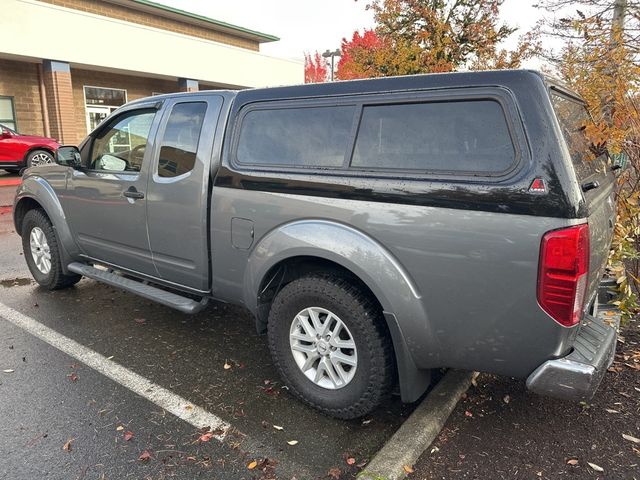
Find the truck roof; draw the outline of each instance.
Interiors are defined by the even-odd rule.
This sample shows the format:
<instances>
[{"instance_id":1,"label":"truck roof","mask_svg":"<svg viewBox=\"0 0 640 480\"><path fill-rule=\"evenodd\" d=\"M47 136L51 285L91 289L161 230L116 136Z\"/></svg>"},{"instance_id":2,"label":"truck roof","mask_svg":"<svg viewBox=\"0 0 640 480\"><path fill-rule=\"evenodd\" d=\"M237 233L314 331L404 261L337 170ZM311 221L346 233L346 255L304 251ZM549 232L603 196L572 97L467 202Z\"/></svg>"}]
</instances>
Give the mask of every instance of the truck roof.
<instances>
[{"instance_id":1,"label":"truck roof","mask_svg":"<svg viewBox=\"0 0 640 480\"><path fill-rule=\"evenodd\" d=\"M247 103L292 98L303 98L395 92L407 90L500 86L520 86L542 82L547 85L563 91L576 99L581 99L579 95L572 91L559 80L535 70L496 70L422 74L416 75L388 77L296 85L238 90L210 90L194 92L180 92L154 96L153 99L161 100L183 96L193 96L207 94L223 94L228 97L235 97L236 109ZM150 101L149 97L129 103L136 103L142 101Z\"/></svg>"}]
</instances>

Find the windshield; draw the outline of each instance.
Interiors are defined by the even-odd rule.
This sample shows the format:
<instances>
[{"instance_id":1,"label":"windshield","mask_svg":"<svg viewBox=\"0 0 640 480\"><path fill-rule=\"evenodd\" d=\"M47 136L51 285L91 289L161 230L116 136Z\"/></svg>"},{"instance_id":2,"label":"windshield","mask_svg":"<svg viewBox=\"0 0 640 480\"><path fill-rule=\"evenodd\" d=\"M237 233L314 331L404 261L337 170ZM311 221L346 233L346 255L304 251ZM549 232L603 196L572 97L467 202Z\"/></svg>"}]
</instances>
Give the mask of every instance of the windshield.
<instances>
[{"instance_id":1,"label":"windshield","mask_svg":"<svg viewBox=\"0 0 640 480\"><path fill-rule=\"evenodd\" d=\"M574 168L579 181L583 182L593 176L606 174L607 160L607 154L604 150L595 154L592 142L587 138L586 127L593 122L585 104L552 90L551 98L553 107L555 111L566 143L569 150Z\"/></svg>"},{"instance_id":2,"label":"windshield","mask_svg":"<svg viewBox=\"0 0 640 480\"><path fill-rule=\"evenodd\" d=\"M7 130L15 135L18 135L18 132L10 128L3 124L0 124L0 125L3 129Z\"/></svg>"}]
</instances>

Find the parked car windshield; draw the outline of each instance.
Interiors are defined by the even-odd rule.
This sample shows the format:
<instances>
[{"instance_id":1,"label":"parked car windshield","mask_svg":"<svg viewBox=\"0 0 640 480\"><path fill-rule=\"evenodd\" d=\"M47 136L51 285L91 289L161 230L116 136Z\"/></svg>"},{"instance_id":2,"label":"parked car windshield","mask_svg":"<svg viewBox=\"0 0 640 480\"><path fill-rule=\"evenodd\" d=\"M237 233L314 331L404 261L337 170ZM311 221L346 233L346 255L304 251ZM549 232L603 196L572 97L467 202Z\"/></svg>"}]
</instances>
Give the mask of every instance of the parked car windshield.
<instances>
[{"instance_id":1,"label":"parked car windshield","mask_svg":"<svg viewBox=\"0 0 640 480\"><path fill-rule=\"evenodd\" d=\"M3 129L7 130L13 134L15 135L19 135L20 134L16 131L10 128L3 124L0 124L0 125Z\"/></svg>"}]
</instances>

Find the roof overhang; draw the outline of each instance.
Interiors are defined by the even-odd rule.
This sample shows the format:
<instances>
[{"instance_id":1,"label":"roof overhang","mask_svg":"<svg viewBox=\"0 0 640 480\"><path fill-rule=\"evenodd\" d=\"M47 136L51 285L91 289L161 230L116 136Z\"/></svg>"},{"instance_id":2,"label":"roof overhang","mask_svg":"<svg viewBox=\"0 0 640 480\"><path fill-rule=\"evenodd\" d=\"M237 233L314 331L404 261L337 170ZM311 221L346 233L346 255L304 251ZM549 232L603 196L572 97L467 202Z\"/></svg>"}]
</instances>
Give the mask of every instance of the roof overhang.
<instances>
[{"instance_id":1,"label":"roof overhang","mask_svg":"<svg viewBox=\"0 0 640 480\"><path fill-rule=\"evenodd\" d=\"M148 0L104 0L104 1L122 6L152 15L158 16L192 25L196 25L214 31L221 32L262 43L271 42L280 40L279 37L238 26L175 8Z\"/></svg>"}]
</instances>

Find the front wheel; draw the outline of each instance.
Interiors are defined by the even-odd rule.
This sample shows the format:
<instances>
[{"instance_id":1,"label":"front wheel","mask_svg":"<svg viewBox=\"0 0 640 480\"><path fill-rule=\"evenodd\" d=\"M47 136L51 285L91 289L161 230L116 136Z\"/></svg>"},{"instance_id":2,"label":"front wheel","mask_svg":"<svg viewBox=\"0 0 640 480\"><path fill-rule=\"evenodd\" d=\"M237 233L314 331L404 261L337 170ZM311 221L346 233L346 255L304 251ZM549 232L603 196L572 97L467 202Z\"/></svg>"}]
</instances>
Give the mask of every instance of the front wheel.
<instances>
[{"instance_id":1,"label":"front wheel","mask_svg":"<svg viewBox=\"0 0 640 480\"><path fill-rule=\"evenodd\" d=\"M27 212L22 223L22 240L24 256L31 274L38 284L50 290L60 289L72 286L80 280L82 276L75 274L64 274L58 247L58 240L50 220L42 210L34 209Z\"/></svg>"},{"instance_id":2,"label":"front wheel","mask_svg":"<svg viewBox=\"0 0 640 480\"><path fill-rule=\"evenodd\" d=\"M328 275L312 275L295 280L285 286L273 300L268 321L268 332L270 351L279 373L292 393L307 403L325 413L339 418L348 419L360 417L374 410L389 393L394 379L394 366L391 342L379 308L367 294L344 278Z\"/></svg>"},{"instance_id":3,"label":"front wheel","mask_svg":"<svg viewBox=\"0 0 640 480\"><path fill-rule=\"evenodd\" d=\"M26 167L32 167L46 165L55 163L53 155L47 151L43 150L34 150L27 155L26 162Z\"/></svg>"}]
</instances>

